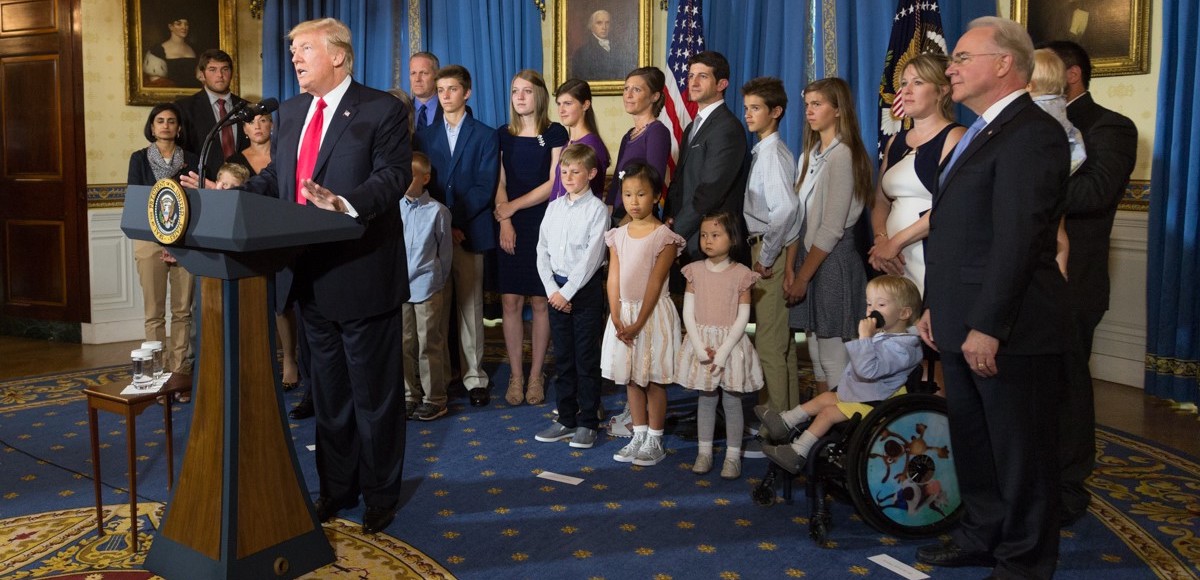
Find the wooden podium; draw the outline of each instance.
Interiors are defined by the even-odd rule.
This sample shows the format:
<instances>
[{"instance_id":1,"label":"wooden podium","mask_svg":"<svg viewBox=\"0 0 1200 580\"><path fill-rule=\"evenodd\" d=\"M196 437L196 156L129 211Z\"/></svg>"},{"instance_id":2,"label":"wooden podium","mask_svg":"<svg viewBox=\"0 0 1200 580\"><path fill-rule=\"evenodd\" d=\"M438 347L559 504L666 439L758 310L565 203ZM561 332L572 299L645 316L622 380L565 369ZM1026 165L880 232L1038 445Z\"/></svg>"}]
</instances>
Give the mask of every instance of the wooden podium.
<instances>
[{"instance_id":1,"label":"wooden podium","mask_svg":"<svg viewBox=\"0 0 1200 580\"><path fill-rule=\"evenodd\" d=\"M197 364L193 419L180 477L168 504L164 519L145 561L146 570L173 580L228 578L249 579L294 578L335 561L333 550L316 518L297 460L285 416L282 395L273 377L273 314L268 297L267 276L283 267L304 245L359 238L365 229L348 216L241 191L219 190L190 190L186 192L186 220L175 243L167 246L183 267L200 278ZM121 228L132 239L158 241L152 223L156 219L147 206L150 197L163 195L157 187L131 186L127 189Z\"/></svg>"}]
</instances>

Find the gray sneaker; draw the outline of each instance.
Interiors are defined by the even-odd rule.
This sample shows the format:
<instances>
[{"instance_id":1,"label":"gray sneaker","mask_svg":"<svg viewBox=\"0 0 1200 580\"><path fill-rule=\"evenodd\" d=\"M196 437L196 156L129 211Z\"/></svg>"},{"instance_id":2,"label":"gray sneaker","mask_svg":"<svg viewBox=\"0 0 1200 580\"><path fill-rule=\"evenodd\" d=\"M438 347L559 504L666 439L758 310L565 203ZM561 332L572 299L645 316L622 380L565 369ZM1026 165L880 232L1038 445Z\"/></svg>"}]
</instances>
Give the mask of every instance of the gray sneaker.
<instances>
[{"instance_id":1,"label":"gray sneaker","mask_svg":"<svg viewBox=\"0 0 1200 580\"><path fill-rule=\"evenodd\" d=\"M634 432L630 442L613 455L613 459L618 462L629 463L634 461L635 457L640 449L647 436L645 432L639 433Z\"/></svg>"},{"instance_id":2,"label":"gray sneaker","mask_svg":"<svg viewBox=\"0 0 1200 580\"><path fill-rule=\"evenodd\" d=\"M632 428L633 426L631 414L627 404L622 413L615 416L609 420L607 429L609 436L616 437L630 437L633 435Z\"/></svg>"},{"instance_id":3,"label":"gray sneaker","mask_svg":"<svg viewBox=\"0 0 1200 580\"><path fill-rule=\"evenodd\" d=\"M773 444L790 443L792 428L785 423L780 413L774 411L770 409L765 405L759 405L754 408L755 415L759 418L766 433L759 432L764 441Z\"/></svg>"},{"instance_id":4,"label":"gray sneaker","mask_svg":"<svg viewBox=\"0 0 1200 580\"><path fill-rule=\"evenodd\" d=\"M563 426L562 424L555 422L551 426L535 435L535 440L541 442L555 442L572 438L576 430Z\"/></svg>"},{"instance_id":5,"label":"gray sneaker","mask_svg":"<svg viewBox=\"0 0 1200 580\"><path fill-rule=\"evenodd\" d=\"M652 466L657 464L665 458L666 454L662 444L662 436L648 436L638 451L633 460L633 464L639 466Z\"/></svg>"},{"instance_id":6,"label":"gray sneaker","mask_svg":"<svg viewBox=\"0 0 1200 580\"><path fill-rule=\"evenodd\" d=\"M440 405L426 402L419 405L414 411L413 418L423 421L430 421L446 415L447 409L444 405Z\"/></svg>"},{"instance_id":7,"label":"gray sneaker","mask_svg":"<svg viewBox=\"0 0 1200 580\"><path fill-rule=\"evenodd\" d=\"M586 427L578 427L574 432L571 438L570 447L585 449L593 446L597 437L597 431Z\"/></svg>"}]
</instances>

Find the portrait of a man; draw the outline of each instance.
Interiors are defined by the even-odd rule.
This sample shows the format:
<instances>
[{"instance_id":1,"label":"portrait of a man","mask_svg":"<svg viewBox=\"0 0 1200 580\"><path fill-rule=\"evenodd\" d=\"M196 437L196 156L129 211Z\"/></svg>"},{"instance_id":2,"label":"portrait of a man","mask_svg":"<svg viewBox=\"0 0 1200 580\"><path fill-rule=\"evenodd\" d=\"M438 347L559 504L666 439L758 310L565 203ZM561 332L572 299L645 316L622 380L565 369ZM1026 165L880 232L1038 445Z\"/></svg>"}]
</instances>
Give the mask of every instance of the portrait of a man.
<instances>
[{"instance_id":1,"label":"portrait of a man","mask_svg":"<svg viewBox=\"0 0 1200 580\"><path fill-rule=\"evenodd\" d=\"M571 78L577 78L591 82L602 81L622 81L627 73L639 66L639 30L644 27L648 29L648 23L641 22L640 0L570 0L560 13L563 20L559 25L565 33L564 55L566 59L565 75L558 82Z\"/></svg>"},{"instance_id":2,"label":"portrait of a man","mask_svg":"<svg viewBox=\"0 0 1200 580\"><path fill-rule=\"evenodd\" d=\"M608 10L599 9L592 12L588 18L587 31L579 48L575 50L569 62L569 76L586 80L591 79L616 79L621 78L636 66L636 56L631 50L623 63L618 48L614 47L610 34L612 27L612 15Z\"/></svg>"},{"instance_id":3,"label":"portrait of a man","mask_svg":"<svg viewBox=\"0 0 1200 580\"><path fill-rule=\"evenodd\" d=\"M1068 40L1078 43L1088 52L1094 67L1094 76L1107 76L1121 74L1143 74L1149 71L1149 0L1013 0L1012 7L1013 19L1024 24L1035 44L1055 40Z\"/></svg>"}]
</instances>

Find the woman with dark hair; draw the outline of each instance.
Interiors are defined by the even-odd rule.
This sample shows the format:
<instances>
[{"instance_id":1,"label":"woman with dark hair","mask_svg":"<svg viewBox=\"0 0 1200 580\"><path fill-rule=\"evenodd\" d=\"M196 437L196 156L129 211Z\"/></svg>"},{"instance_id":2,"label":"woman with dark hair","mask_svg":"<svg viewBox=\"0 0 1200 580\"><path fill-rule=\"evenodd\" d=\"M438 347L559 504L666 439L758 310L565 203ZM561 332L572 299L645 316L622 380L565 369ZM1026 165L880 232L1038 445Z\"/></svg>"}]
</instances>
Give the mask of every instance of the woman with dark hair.
<instances>
[{"instance_id":1,"label":"woman with dark hair","mask_svg":"<svg viewBox=\"0 0 1200 580\"><path fill-rule=\"evenodd\" d=\"M182 382L190 385L193 361L192 344L193 276L178 264L163 247L154 242L133 240L133 250L144 302L146 341L160 341L168 346L164 351L164 368L172 373L168 383L173 385ZM148 147L134 151L130 159L127 184L149 186L161 179L168 178L178 180L179 176L198 167L198 158L194 153L183 151L179 108L173 103L164 103L152 107L144 128L144 135L150 143ZM166 315L168 282L170 287L171 333L169 346L166 334ZM190 391L177 393L176 398L179 402L190 402Z\"/></svg>"},{"instance_id":2,"label":"woman with dark hair","mask_svg":"<svg viewBox=\"0 0 1200 580\"><path fill-rule=\"evenodd\" d=\"M668 175L668 160L670 156L671 138L669 129L657 118L665 103L665 74L657 67L642 67L632 71L626 76L623 91L623 103L625 111L633 117L633 126L622 138L614 167L615 175L605 202L612 207L614 219L620 220L626 215L622 206L619 176L630 163L637 161L651 166L661 175Z\"/></svg>"},{"instance_id":3,"label":"woman with dark hair","mask_svg":"<svg viewBox=\"0 0 1200 580\"><path fill-rule=\"evenodd\" d=\"M569 138L567 146L578 143L588 146L595 152L597 173L590 183L591 192L603 200L603 188L609 161L609 153L605 144L598 132L594 111L592 107L592 95L589 83L578 79L570 79L559 86L555 94L561 124L567 129ZM561 183L560 168L556 164L554 171L555 175L549 201L553 201L567 192Z\"/></svg>"},{"instance_id":4,"label":"woman with dark hair","mask_svg":"<svg viewBox=\"0 0 1200 580\"><path fill-rule=\"evenodd\" d=\"M248 147L232 155L227 161L240 164L250 169L252 176L261 172L272 160L271 150L272 144L273 117L269 114L256 116L252 119L243 123L242 128L250 143Z\"/></svg>"},{"instance_id":5,"label":"woman with dark hair","mask_svg":"<svg viewBox=\"0 0 1200 580\"><path fill-rule=\"evenodd\" d=\"M164 87L198 88L202 86L198 77L197 62L197 53L187 40L190 29L190 24L187 16L177 13L167 22L168 34L167 39L160 44L151 47L146 51L143 60L144 85L149 86Z\"/></svg>"},{"instance_id":6,"label":"woman with dark hair","mask_svg":"<svg viewBox=\"0 0 1200 580\"><path fill-rule=\"evenodd\" d=\"M550 121L548 115L549 93L542 77L537 71L527 69L515 74L510 85L510 123L497 129L501 162L494 214L499 224L499 244L501 251L497 253L497 287L502 296L504 338L511 372L505 399L513 406L525 401L539 405L545 399L543 368L549 343L549 318L545 291L537 272L536 249L541 222L545 213L559 156L569 137L562 125ZM532 310L531 366L527 386L523 364L524 323L522 312L527 297Z\"/></svg>"}]
</instances>

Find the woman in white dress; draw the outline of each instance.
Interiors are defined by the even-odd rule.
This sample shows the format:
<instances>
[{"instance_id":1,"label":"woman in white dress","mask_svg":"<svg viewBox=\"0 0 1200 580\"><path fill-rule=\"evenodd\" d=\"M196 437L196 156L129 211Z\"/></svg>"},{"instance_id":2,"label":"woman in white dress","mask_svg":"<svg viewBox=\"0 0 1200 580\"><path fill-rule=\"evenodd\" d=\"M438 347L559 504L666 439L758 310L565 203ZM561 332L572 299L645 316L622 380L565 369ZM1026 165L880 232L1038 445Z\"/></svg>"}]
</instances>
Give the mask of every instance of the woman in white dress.
<instances>
[{"instance_id":1,"label":"woman in white dress","mask_svg":"<svg viewBox=\"0 0 1200 580\"><path fill-rule=\"evenodd\" d=\"M928 212L932 205L932 197L941 164L948 158L965 132L965 128L952 121L953 116L949 82L944 73L949 61L945 55L923 54L910 60L903 69L898 97L903 99L904 115L912 120L911 127L901 131L888 142L871 215L875 238L869 257L870 264L876 269L889 274L902 275L914 281L923 294L925 268L922 241L928 234Z\"/></svg>"}]
</instances>

